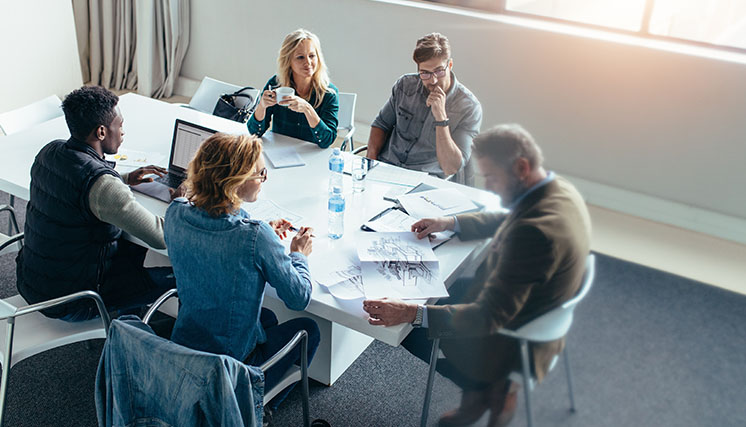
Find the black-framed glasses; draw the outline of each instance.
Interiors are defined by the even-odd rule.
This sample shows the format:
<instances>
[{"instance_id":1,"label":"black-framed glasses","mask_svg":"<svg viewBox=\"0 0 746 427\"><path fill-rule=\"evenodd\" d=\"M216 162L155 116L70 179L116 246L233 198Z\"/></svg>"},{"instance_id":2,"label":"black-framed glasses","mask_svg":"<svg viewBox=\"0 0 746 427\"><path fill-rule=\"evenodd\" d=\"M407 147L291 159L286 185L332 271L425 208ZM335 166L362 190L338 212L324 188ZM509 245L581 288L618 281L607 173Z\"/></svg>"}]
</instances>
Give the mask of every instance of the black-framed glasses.
<instances>
[{"instance_id":1,"label":"black-framed glasses","mask_svg":"<svg viewBox=\"0 0 746 427\"><path fill-rule=\"evenodd\" d=\"M266 167L260 170L258 175L251 176L246 179L259 179L262 183L266 181L268 177L268 171Z\"/></svg>"},{"instance_id":2,"label":"black-framed glasses","mask_svg":"<svg viewBox=\"0 0 746 427\"><path fill-rule=\"evenodd\" d=\"M447 67L442 67L433 71L421 71L423 70L418 71L419 75L422 80L428 80L432 79L433 75L434 75L439 79L443 78L446 74L447 70Z\"/></svg>"}]
</instances>

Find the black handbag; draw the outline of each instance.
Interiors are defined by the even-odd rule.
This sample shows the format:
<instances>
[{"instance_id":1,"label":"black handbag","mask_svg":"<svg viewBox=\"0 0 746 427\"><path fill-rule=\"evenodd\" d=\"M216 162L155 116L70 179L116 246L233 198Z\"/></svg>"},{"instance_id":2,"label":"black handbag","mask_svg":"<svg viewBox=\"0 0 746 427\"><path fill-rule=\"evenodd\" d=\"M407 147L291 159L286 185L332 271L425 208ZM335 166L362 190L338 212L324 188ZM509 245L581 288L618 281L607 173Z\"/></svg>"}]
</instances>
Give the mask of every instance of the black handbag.
<instances>
[{"instance_id":1,"label":"black handbag","mask_svg":"<svg viewBox=\"0 0 746 427\"><path fill-rule=\"evenodd\" d=\"M213 115L225 118L239 122L246 123L256 107L257 101L256 97L251 94L257 91L252 87L244 87L233 93L229 94L222 94L219 98L214 108Z\"/></svg>"}]
</instances>

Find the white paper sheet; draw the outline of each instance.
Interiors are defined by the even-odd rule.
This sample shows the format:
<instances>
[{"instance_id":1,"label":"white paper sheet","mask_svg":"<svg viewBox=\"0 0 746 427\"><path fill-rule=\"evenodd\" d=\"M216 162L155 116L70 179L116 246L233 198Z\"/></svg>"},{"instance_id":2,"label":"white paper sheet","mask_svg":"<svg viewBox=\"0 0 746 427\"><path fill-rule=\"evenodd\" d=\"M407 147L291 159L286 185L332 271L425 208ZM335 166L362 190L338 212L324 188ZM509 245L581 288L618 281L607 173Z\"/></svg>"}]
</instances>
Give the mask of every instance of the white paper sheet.
<instances>
[{"instance_id":1,"label":"white paper sheet","mask_svg":"<svg viewBox=\"0 0 746 427\"><path fill-rule=\"evenodd\" d=\"M366 179L411 187L414 187L423 181L427 175L425 172L415 171L394 166L385 163L379 162L377 167L370 170Z\"/></svg>"},{"instance_id":2,"label":"white paper sheet","mask_svg":"<svg viewBox=\"0 0 746 427\"><path fill-rule=\"evenodd\" d=\"M283 218L297 226L298 226L303 217L278 205L270 200L261 198L251 203L243 203L242 208L250 214L251 218L261 220L266 222Z\"/></svg>"},{"instance_id":3,"label":"white paper sheet","mask_svg":"<svg viewBox=\"0 0 746 427\"><path fill-rule=\"evenodd\" d=\"M412 217L419 218L437 217L454 215L460 213L477 210L478 206L467 197L457 190L452 188L445 189L436 189L410 194L401 195L398 200L402 206Z\"/></svg>"},{"instance_id":4,"label":"white paper sheet","mask_svg":"<svg viewBox=\"0 0 746 427\"><path fill-rule=\"evenodd\" d=\"M357 243L357 252L361 262L376 261L402 261L409 262L438 261L427 239L418 240L414 233L410 232L380 233L363 233Z\"/></svg>"},{"instance_id":5,"label":"white paper sheet","mask_svg":"<svg viewBox=\"0 0 746 427\"><path fill-rule=\"evenodd\" d=\"M384 261L382 262L362 262L363 287L366 298L382 298L386 297L400 299L425 299L435 297L448 297L444 282L440 279L439 262L419 262L415 263L402 261Z\"/></svg>"},{"instance_id":6,"label":"white paper sheet","mask_svg":"<svg viewBox=\"0 0 746 427\"><path fill-rule=\"evenodd\" d=\"M265 147L263 152L273 167L277 169L290 167L303 166L306 164L297 152L294 147Z\"/></svg>"},{"instance_id":7,"label":"white paper sheet","mask_svg":"<svg viewBox=\"0 0 746 427\"><path fill-rule=\"evenodd\" d=\"M377 232L402 232L411 231L411 226L418 220L397 209L392 209L382 216L375 220L366 222L365 226ZM434 248L451 239L456 234L452 231L446 231L431 234L430 245Z\"/></svg>"}]
</instances>

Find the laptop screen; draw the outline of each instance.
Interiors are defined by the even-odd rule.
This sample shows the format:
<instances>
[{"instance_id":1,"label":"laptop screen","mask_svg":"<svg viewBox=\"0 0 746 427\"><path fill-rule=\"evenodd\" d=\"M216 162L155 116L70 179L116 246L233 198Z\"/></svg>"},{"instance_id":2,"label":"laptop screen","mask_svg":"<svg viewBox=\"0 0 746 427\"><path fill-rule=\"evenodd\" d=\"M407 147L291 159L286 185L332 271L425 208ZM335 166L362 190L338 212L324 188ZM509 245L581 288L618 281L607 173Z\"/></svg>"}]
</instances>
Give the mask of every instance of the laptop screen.
<instances>
[{"instance_id":1,"label":"laptop screen","mask_svg":"<svg viewBox=\"0 0 746 427\"><path fill-rule=\"evenodd\" d=\"M177 171L184 172L203 141L215 133L216 131L177 119L174 132L171 157L169 168Z\"/></svg>"}]
</instances>

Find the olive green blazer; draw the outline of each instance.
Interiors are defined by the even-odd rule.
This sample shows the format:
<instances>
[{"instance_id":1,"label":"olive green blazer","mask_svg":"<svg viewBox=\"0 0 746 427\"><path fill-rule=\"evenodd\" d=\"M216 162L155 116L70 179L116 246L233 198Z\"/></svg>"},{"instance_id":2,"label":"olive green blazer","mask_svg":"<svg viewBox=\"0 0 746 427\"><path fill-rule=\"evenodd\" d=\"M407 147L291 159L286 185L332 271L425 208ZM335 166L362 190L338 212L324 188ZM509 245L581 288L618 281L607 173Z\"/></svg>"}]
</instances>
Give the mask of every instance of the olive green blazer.
<instances>
[{"instance_id":1,"label":"olive green blazer","mask_svg":"<svg viewBox=\"0 0 746 427\"><path fill-rule=\"evenodd\" d=\"M505 377L511 371L520 367L517 341L497 334L502 327L515 328L560 305L574 296L580 287L590 246L591 225L588 212L580 193L566 180L556 175L554 180L530 193L509 213L476 213L459 215L460 237L463 241L493 235L487 258L480 266L461 304L428 306L428 337L441 339L441 347L447 358L466 374L477 380L495 381ZM553 356L562 350L563 340L532 345L534 367L538 380L543 377Z\"/></svg>"}]
</instances>

